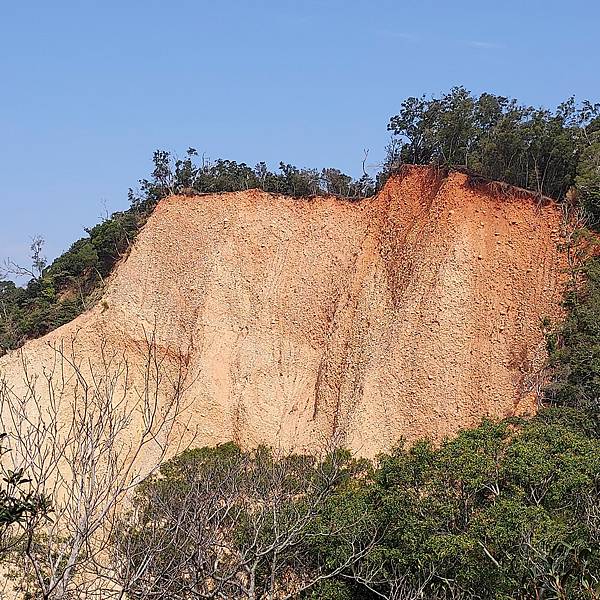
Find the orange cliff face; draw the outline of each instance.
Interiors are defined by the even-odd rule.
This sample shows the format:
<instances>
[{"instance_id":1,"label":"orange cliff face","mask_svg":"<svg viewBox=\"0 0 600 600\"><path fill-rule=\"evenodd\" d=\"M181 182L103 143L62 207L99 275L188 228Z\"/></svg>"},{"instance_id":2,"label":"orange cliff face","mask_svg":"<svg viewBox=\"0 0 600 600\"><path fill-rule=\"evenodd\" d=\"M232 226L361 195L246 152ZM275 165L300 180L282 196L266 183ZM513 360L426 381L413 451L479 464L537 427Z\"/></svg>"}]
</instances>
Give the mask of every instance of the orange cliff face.
<instances>
[{"instance_id":1,"label":"orange cliff face","mask_svg":"<svg viewBox=\"0 0 600 600\"><path fill-rule=\"evenodd\" d=\"M559 251L561 216L559 208L506 192L503 196L470 186L464 173L441 175L427 167L413 167L392 178L377 196L354 203L330 197L297 200L256 191L192 197L171 197L161 202L140 234L128 258L120 264L98 306L44 338L27 343L23 351L30 369L42 369L52 358L51 344L75 339L73 352L93 366L102 348L122 352L132 364L140 360L141 341L150 330L165 353L164 369L174 368L175 356L184 354L187 374L181 435L194 435L194 446L234 440L247 447L263 443L301 451L333 439L368 457L391 448L401 437L411 441L426 435L438 440L489 416L499 417L534 412L545 350L540 320L560 314L564 260ZM18 388L23 358L17 351L0 359L0 372Z\"/></svg>"}]
</instances>

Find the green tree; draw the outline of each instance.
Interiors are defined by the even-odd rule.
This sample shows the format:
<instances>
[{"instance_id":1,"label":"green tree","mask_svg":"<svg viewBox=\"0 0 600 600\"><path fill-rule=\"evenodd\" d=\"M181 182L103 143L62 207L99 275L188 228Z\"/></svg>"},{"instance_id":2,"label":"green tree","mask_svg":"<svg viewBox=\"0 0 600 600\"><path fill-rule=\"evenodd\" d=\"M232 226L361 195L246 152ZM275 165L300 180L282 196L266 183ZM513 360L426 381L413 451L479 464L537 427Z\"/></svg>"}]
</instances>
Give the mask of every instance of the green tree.
<instances>
[{"instance_id":1,"label":"green tree","mask_svg":"<svg viewBox=\"0 0 600 600\"><path fill-rule=\"evenodd\" d=\"M598 113L598 105L586 108L591 116L589 124L583 128L582 142L583 146L577 168L576 185L580 195L580 201L588 216L591 226L597 227L600 221L600 116L592 117Z\"/></svg>"},{"instance_id":2,"label":"green tree","mask_svg":"<svg viewBox=\"0 0 600 600\"><path fill-rule=\"evenodd\" d=\"M595 151L591 148L600 107L585 101L578 106L572 97L552 111L518 104L516 100L483 92L478 98L462 87L456 87L439 98L411 97L402 102L399 114L391 118L388 127L393 136L388 152L386 168L390 170L403 163L432 164L468 169L486 177L499 180L559 199L576 183L577 172L582 169L578 185L583 185L588 178L593 177ZM585 156L582 167L578 167L581 153Z\"/></svg>"},{"instance_id":3,"label":"green tree","mask_svg":"<svg viewBox=\"0 0 600 600\"><path fill-rule=\"evenodd\" d=\"M22 542L26 532L25 523L32 524L47 516L50 511L50 504L48 499L34 494L29 488L30 480L22 469L11 470L5 467L4 460L5 455L10 451L6 446L6 433L0 433L0 474L1 478L0 489L0 561L4 558L7 553Z\"/></svg>"},{"instance_id":4,"label":"green tree","mask_svg":"<svg viewBox=\"0 0 600 600\"><path fill-rule=\"evenodd\" d=\"M591 258L580 267L582 283L570 291L566 299L567 315L556 331L550 335L548 342L552 372L552 381L546 388L546 400L553 405L573 407L587 411L600 434L600 261L596 258Z\"/></svg>"},{"instance_id":5,"label":"green tree","mask_svg":"<svg viewBox=\"0 0 600 600\"><path fill-rule=\"evenodd\" d=\"M468 598L472 599L595 598L600 591L597 573L600 566L600 552L597 545L600 468L600 443L583 425L587 420L583 413L565 410L544 412L531 421L486 422L476 429L465 431L437 448L423 441L409 448L401 446L391 454L381 456L371 484L363 479L352 492L352 502L357 502L361 512L371 515L383 535L372 549L339 578L339 598ZM342 562L350 548L341 535L319 545L318 552L328 560ZM341 508L335 513L337 521L343 523L349 500L340 496Z\"/></svg>"}]
</instances>

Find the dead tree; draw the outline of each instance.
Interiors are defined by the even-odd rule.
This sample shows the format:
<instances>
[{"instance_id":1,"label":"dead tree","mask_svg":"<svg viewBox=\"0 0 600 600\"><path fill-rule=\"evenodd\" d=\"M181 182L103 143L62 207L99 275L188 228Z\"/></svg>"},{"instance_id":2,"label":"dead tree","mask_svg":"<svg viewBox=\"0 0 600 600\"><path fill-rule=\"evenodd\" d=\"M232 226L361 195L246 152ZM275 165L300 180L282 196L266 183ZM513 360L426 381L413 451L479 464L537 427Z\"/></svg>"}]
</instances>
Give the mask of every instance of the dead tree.
<instances>
[{"instance_id":1,"label":"dead tree","mask_svg":"<svg viewBox=\"0 0 600 600\"><path fill-rule=\"evenodd\" d=\"M302 593L350 568L372 548L378 537L378 531L364 526L368 515L357 515L349 521L339 522L324 517L346 468L346 458L336 452L320 459L274 453L263 448L251 453L243 452L232 445L212 450L204 449L183 457L142 489L134 510L121 524L115 546L115 572L126 597L144 600L163 598L172 600L207 599L283 600L300 597ZM344 541L346 548L345 558L332 565L315 559L314 546L332 538Z\"/></svg>"},{"instance_id":2,"label":"dead tree","mask_svg":"<svg viewBox=\"0 0 600 600\"><path fill-rule=\"evenodd\" d=\"M17 588L33 597L51 600L92 597L108 598L115 592L106 559L118 509L123 504L131 490L163 461L167 450L177 449L175 425L182 409L181 400L187 377L185 356L178 356L175 361L159 350L153 333L146 336L140 355L133 362L122 353L110 349L105 341L99 341L97 356L94 361L80 359L74 340L68 348L62 345L52 346L52 364L47 364L41 373L34 374L23 353L21 381L0 379L0 426L7 433L12 450L10 457L14 466L29 474L31 493L52 500L52 520L27 519L23 524L24 540L14 555Z\"/></svg>"}]
</instances>

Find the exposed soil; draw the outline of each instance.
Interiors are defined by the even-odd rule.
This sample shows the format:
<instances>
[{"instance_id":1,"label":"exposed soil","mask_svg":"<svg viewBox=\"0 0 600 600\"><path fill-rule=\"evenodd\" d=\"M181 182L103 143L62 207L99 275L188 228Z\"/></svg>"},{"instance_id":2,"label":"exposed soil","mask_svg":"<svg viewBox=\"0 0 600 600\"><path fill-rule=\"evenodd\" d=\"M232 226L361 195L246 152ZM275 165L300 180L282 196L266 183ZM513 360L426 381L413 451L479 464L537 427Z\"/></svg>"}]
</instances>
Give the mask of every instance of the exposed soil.
<instances>
[{"instance_id":1,"label":"exposed soil","mask_svg":"<svg viewBox=\"0 0 600 600\"><path fill-rule=\"evenodd\" d=\"M95 363L101 342L135 364L145 333L154 330L172 368L181 352L189 374L185 401L190 404L181 428L196 435L195 445L235 440L248 447L263 443L301 450L334 438L368 457L393 446L402 437L410 441L426 435L438 440L485 417L533 413L545 354L541 318L560 314L564 259L557 247L561 240L561 214L558 208L509 191L470 185L464 173L443 174L425 167L413 167L390 179L378 196L355 203L328 197L299 200L255 191L192 197L171 197L161 202L140 234L127 260L119 266L98 306L42 339L27 343L22 352L33 370L46 366L53 355L49 343L75 338L77 356ZM17 351L0 359L0 371L18 387L22 376L22 355Z\"/></svg>"}]
</instances>

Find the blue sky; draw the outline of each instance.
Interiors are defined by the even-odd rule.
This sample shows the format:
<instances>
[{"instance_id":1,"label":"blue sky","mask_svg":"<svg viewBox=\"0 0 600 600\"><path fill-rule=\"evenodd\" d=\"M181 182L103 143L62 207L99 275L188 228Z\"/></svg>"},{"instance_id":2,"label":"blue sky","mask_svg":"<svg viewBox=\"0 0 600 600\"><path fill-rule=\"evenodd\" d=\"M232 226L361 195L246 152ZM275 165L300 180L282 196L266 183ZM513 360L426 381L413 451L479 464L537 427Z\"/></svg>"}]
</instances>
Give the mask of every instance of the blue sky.
<instances>
[{"instance_id":1,"label":"blue sky","mask_svg":"<svg viewBox=\"0 0 600 600\"><path fill-rule=\"evenodd\" d=\"M278 1L126 0L33 2L0 0L0 256L24 261L31 237L39 233L47 239L46 254L53 259L107 212L127 208L127 189L148 173L153 149L163 148L183 153L190 144L210 157L224 157L253 164L264 159L274 168L280 160L308 167L334 166L358 175L364 148L370 149L370 163L381 161L388 138L386 124L405 96L443 92L460 83L475 92L487 91L516 97L528 104L554 106L569 95L600 101L598 28L600 24L600 4L594 0L463 1L389 0Z\"/></svg>"}]
</instances>

